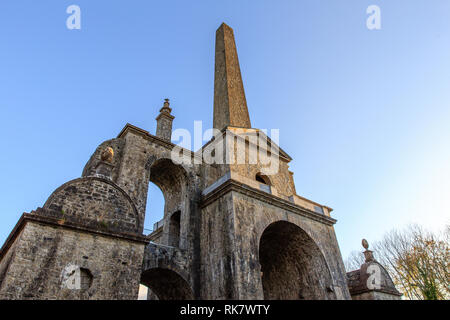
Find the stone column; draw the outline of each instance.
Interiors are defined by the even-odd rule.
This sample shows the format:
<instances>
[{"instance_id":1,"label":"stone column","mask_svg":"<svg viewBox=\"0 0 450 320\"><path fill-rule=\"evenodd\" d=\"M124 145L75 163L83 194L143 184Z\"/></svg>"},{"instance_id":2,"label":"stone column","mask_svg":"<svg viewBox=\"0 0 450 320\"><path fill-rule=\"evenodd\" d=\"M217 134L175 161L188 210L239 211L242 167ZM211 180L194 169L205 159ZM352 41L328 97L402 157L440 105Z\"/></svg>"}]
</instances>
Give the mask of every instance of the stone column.
<instances>
[{"instance_id":1,"label":"stone column","mask_svg":"<svg viewBox=\"0 0 450 320\"><path fill-rule=\"evenodd\" d=\"M164 106L160 109L160 113L156 119L157 121L157 125L156 136L161 138L169 142L171 141L172 128L172 124L174 117L171 113L172 109L169 107L170 103L169 104L169 99L165 99Z\"/></svg>"}]
</instances>

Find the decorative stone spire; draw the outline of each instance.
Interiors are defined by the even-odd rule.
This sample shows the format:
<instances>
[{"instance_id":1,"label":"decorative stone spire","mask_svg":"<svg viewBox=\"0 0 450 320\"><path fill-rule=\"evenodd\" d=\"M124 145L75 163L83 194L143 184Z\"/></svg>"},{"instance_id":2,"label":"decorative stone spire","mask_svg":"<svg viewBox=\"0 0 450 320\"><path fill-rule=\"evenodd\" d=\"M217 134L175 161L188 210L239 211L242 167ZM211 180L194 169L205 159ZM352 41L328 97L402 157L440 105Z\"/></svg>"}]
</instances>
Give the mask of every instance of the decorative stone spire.
<instances>
[{"instance_id":1,"label":"decorative stone spire","mask_svg":"<svg viewBox=\"0 0 450 320\"><path fill-rule=\"evenodd\" d=\"M172 125L174 117L171 113L172 109L170 107L169 99L165 99L163 106L160 110L160 114L158 115L156 119L157 121L157 125L156 136L170 142L171 140L172 129Z\"/></svg>"},{"instance_id":2,"label":"decorative stone spire","mask_svg":"<svg viewBox=\"0 0 450 320\"><path fill-rule=\"evenodd\" d=\"M365 261L366 263L368 262L375 261L374 257L373 256L373 251L369 250L368 251L369 246L368 241L366 239L362 239L362 245L366 250L363 252L365 257Z\"/></svg>"},{"instance_id":3,"label":"decorative stone spire","mask_svg":"<svg viewBox=\"0 0 450 320\"><path fill-rule=\"evenodd\" d=\"M220 130L227 126L231 126L247 128L251 128L251 124L248 111L238 58L233 31L233 30L223 22L216 32L215 63L214 98L214 110L213 127Z\"/></svg>"}]
</instances>

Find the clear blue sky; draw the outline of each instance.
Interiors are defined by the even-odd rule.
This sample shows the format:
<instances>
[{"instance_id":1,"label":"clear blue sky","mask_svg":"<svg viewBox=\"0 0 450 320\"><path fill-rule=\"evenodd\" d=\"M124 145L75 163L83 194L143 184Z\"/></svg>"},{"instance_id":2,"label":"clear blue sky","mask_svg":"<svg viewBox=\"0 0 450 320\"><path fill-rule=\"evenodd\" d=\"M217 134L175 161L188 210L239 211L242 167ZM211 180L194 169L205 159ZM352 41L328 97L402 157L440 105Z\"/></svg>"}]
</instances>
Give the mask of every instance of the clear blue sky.
<instances>
[{"instance_id":1,"label":"clear blue sky","mask_svg":"<svg viewBox=\"0 0 450 320\"><path fill-rule=\"evenodd\" d=\"M388 0L228 1L45 1L1 0L0 5L0 116L1 126L0 243L4 241L22 213L30 211L42 205L53 190L68 180L78 177L91 154L102 141L115 137L127 122L154 133L156 116L164 98L170 97L175 117L174 128L192 129L194 120L203 120L204 127L212 126L214 51L215 30L223 21L234 28L252 125L258 128L280 128L280 145L294 159L291 163L298 194L334 208L333 216L339 220L335 228L343 256L360 247L361 238L376 241L389 229L415 222L438 231L450 220L450 0ZM371 3L381 7L382 30L370 31L366 28L366 9ZM81 30L67 30L66 25L66 9L71 3L81 6ZM154 221L162 217L157 191L152 190L149 196L156 199L150 210Z\"/></svg>"}]
</instances>

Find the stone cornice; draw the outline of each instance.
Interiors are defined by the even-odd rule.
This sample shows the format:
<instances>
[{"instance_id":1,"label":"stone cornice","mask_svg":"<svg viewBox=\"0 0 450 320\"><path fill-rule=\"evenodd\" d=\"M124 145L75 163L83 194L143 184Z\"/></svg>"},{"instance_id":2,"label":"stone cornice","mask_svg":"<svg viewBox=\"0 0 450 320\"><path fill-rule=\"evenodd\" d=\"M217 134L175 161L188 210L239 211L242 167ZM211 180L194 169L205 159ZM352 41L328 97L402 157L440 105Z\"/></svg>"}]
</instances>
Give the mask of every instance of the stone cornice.
<instances>
[{"instance_id":1,"label":"stone cornice","mask_svg":"<svg viewBox=\"0 0 450 320\"><path fill-rule=\"evenodd\" d=\"M155 120L159 120L161 117L165 117L169 119L169 120L173 120L175 117L173 115L166 113L163 112L159 114L155 119Z\"/></svg>"},{"instance_id":2,"label":"stone cornice","mask_svg":"<svg viewBox=\"0 0 450 320\"><path fill-rule=\"evenodd\" d=\"M352 296L355 295L364 294L362 293L377 292L384 293L392 295L401 296L403 296L403 294L395 290L383 289L384 288L378 289L369 289L351 290L349 287L349 291Z\"/></svg>"},{"instance_id":3,"label":"stone cornice","mask_svg":"<svg viewBox=\"0 0 450 320\"><path fill-rule=\"evenodd\" d=\"M202 208L207 206L229 192L234 191L251 197L288 211L331 226L335 224L337 220L301 207L288 201L275 196L260 190L255 189L232 179L230 179L225 182L202 198L201 206Z\"/></svg>"}]
</instances>

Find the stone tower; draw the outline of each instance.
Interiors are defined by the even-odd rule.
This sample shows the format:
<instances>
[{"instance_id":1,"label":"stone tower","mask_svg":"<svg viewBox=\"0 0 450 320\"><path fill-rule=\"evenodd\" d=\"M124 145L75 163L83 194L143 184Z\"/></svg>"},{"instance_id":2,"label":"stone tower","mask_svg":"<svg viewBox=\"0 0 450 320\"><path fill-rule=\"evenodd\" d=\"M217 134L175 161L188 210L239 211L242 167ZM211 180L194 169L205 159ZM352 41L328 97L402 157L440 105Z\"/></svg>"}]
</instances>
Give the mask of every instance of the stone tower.
<instances>
[{"instance_id":1,"label":"stone tower","mask_svg":"<svg viewBox=\"0 0 450 320\"><path fill-rule=\"evenodd\" d=\"M172 109L169 106L169 99L165 99L163 106L160 110L160 113L156 119L157 123L156 136L170 142L171 140L172 129L172 125L174 117L171 113Z\"/></svg>"},{"instance_id":2,"label":"stone tower","mask_svg":"<svg viewBox=\"0 0 450 320\"><path fill-rule=\"evenodd\" d=\"M293 175L289 168L290 156L278 146L273 133L270 140L263 131L251 127L232 28L222 23L216 34L214 101L214 137L199 150L193 152L174 145L170 141L173 116L167 99L158 117L157 135L127 123L116 138L103 142L89 159L80 178L65 183L52 194L42 208L23 215L0 252L0 298L59 299L136 299L139 284L146 285L152 293L148 296L167 299L350 299L346 275L333 226L337 221L330 216L332 209L296 194ZM142 234L145 215L155 214L145 211L149 181L155 184L162 190L165 199L164 218L155 225L155 229L148 237ZM182 152L184 161L173 160Z\"/></svg>"}]
</instances>

